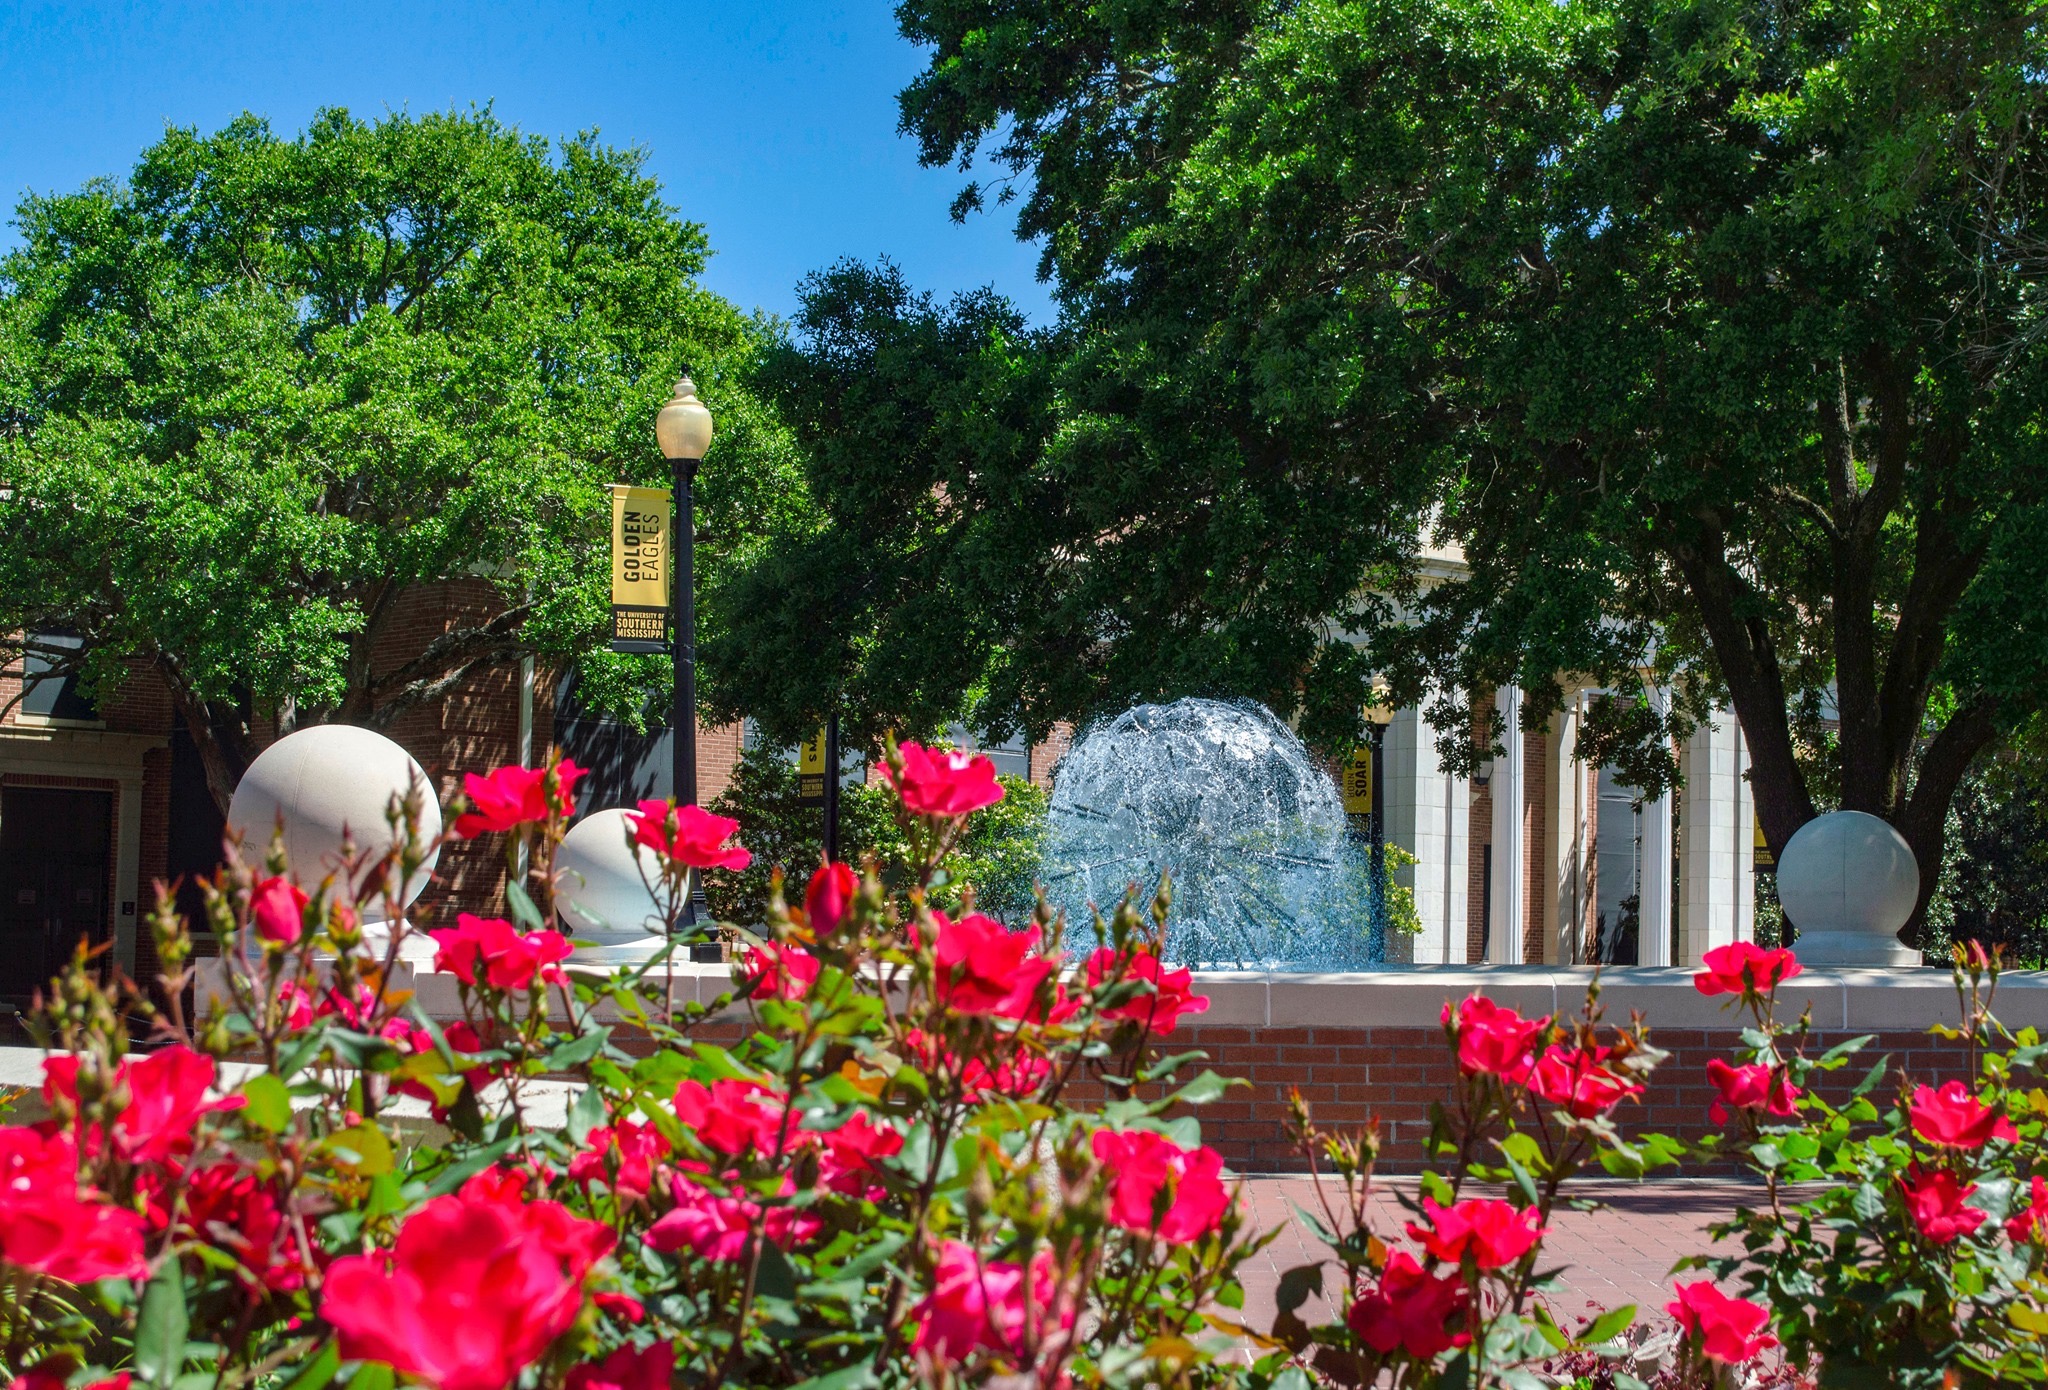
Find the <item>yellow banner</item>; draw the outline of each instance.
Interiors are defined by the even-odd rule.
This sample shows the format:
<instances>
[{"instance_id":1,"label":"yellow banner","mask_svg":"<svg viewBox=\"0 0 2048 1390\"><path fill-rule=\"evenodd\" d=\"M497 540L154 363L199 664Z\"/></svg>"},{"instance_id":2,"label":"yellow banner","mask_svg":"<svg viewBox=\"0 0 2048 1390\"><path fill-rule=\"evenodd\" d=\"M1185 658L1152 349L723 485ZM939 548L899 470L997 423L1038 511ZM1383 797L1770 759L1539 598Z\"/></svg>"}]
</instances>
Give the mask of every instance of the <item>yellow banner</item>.
<instances>
[{"instance_id":1,"label":"yellow banner","mask_svg":"<svg viewBox=\"0 0 2048 1390\"><path fill-rule=\"evenodd\" d=\"M802 744L799 753L799 798L801 802L822 804L825 788L826 758L826 733L822 728L813 738Z\"/></svg>"},{"instance_id":2,"label":"yellow banner","mask_svg":"<svg viewBox=\"0 0 2048 1390\"><path fill-rule=\"evenodd\" d=\"M1372 750L1368 745L1355 748L1350 760L1341 770L1340 788L1346 815L1371 815L1373 808L1373 767Z\"/></svg>"},{"instance_id":3,"label":"yellow banner","mask_svg":"<svg viewBox=\"0 0 2048 1390\"><path fill-rule=\"evenodd\" d=\"M671 497L668 489L616 485L612 486L612 596L614 623L613 646L625 650L655 650L665 643L672 550Z\"/></svg>"}]
</instances>

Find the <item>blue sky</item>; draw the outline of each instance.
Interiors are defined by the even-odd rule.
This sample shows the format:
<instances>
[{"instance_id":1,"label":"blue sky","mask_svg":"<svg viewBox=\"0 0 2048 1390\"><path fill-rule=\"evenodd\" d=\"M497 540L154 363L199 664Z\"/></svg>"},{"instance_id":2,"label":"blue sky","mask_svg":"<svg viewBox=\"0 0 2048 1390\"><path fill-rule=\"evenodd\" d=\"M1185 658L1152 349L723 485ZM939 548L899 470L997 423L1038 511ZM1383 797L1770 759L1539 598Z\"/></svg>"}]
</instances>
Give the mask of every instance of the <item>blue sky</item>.
<instances>
[{"instance_id":1,"label":"blue sky","mask_svg":"<svg viewBox=\"0 0 2048 1390\"><path fill-rule=\"evenodd\" d=\"M992 283L1041 321L1049 317L1047 291L1035 281L1036 249L1014 240L1008 209L953 224L946 209L963 178L953 170L920 170L912 143L896 134L895 93L922 67L921 53L897 35L888 0L697 3L274 3L47 4L0 0L0 188L9 214L23 191L70 191L96 175L122 176L167 123L213 129L245 109L267 116L281 132L295 133L318 107L341 104L360 116L486 103L525 131L556 136L595 126L609 143L642 146L671 203L706 226L715 253L705 281L743 307L790 313L800 277L843 256L891 255L916 285L946 293ZM12 225L0 231L0 247L16 243Z\"/></svg>"}]
</instances>

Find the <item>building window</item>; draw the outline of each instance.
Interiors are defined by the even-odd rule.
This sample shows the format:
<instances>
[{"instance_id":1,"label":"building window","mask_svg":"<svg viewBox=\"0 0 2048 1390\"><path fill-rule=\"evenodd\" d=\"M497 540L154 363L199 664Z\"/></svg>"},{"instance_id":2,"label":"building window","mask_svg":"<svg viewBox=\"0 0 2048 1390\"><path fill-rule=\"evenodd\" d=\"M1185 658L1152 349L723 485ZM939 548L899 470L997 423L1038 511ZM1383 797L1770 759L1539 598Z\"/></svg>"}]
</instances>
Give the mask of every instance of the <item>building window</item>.
<instances>
[{"instance_id":1,"label":"building window","mask_svg":"<svg viewBox=\"0 0 2048 1390\"><path fill-rule=\"evenodd\" d=\"M77 674L59 671L66 658L32 650L25 653L23 664L23 697L19 708L22 715L37 719L64 722L97 722L99 715L92 703L80 694ZM35 634L28 640L39 647L82 650L82 640L76 637L53 634Z\"/></svg>"},{"instance_id":2,"label":"building window","mask_svg":"<svg viewBox=\"0 0 2048 1390\"><path fill-rule=\"evenodd\" d=\"M1618 782L1612 768L1603 768L1599 771L1596 834L1596 960L1604 964L1635 964L1638 960L1642 813L1638 792Z\"/></svg>"}]
</instances>

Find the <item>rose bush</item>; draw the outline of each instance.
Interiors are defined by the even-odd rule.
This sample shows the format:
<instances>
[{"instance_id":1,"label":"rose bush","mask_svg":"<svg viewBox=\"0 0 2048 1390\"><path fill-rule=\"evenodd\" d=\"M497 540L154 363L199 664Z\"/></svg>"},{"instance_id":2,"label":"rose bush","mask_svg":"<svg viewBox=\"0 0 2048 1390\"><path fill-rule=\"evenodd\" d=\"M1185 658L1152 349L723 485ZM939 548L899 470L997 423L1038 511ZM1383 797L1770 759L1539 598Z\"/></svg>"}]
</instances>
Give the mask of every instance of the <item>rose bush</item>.
<instances>
[{"instance_id":1,"label":"rose bush","mask_svg":"<svg viewBox=\"0 0 2048 1390\"><path fill-rule=\"evenodd\" d=\"M1935 1029L1953 1048L1955 1074L1936 1084L1898 1074L1882 1059L1855 1081L1827 1082L1871 1042L1860 1037L1816 1053L1807 1014L1789 1023L1778 1016L1778 986L1800 972L1793 954L1739 943L1710 953L1703 977L1749 1017L1739 1066L1715 1068L1729 1131L1700 1145L1707 1154L1734 1158L1756 1176L1762 1200L1713 1230L1743 1253L1692 1256L1684 1265L1709 1271L1769 1311L1724 1324L1723 1339L1759 1335L1781 1341L1792 1364L1816 1367L1823 1385L1956 1386L2048 1380L2048 1247L2041 1218L2048 1214L2042 1137L2048 1126L2048 1095L2037 1081L2048 1051L2032 1028L2011 1033L1992 1012L2001 962L1975 946L1957 949L1953 970L1962 1026ZM1695 1294L1688 1306L1704 1320L1710 1307ZM1712 1355L1715 1333L1706 1330L1705 1354Z\"/></svg>"},{"instance_id":2,"label":"rose bush","mask_svg":"<svg viewBox=\"0 0 2048 1390\"><path fill-rule=\"evenodd\" d=\"M233 864L206 888L208 925L226 961L196 993L191 931L162 892L150 923L165 971L153 996L78 956L37 1013L47 1046L46 1122L0 1128L0 1386L133 1383L166 1389L389 1390L398 1382L456 1390L652 1390L669 1385L866 1386L991 1383L1201 1385L1235 1377L1233 1335L1207 1316L1243 1302L1234 1269L1255 1246L1233 1185L1191 1113L1226 1083L1152 1044L1205 1002L1159 961L1166 901L1123 904L1072 950L1066 924L1047 912L1014 933L972 910L934 911L919 880L891 896L871 870L821 865L796 907L776 887L764 927L737 939L733 994L679 1005L667 958L614 975L583 972L552 922L553 866L578 769L558 763L473 776L448 818L450 837L505 836L509 914L403 925L368 955L360 922L398 919L394 895L434 849L414 832L381 860L353 859L317 881L273 846L260 864ZM890 757L904 830L928 876L957 847L968 814L1001 794L986 760L907 746ZM655 801L631 814L629 834L662 863L654 891L679 904L693 874L745 866L731 820ZM460 1018L433 1018L415 1004L397 952L422 932L459 990ZM130 1040L135 1016L150 1017L145 1049Z\"/></svg>"}]
</instances>

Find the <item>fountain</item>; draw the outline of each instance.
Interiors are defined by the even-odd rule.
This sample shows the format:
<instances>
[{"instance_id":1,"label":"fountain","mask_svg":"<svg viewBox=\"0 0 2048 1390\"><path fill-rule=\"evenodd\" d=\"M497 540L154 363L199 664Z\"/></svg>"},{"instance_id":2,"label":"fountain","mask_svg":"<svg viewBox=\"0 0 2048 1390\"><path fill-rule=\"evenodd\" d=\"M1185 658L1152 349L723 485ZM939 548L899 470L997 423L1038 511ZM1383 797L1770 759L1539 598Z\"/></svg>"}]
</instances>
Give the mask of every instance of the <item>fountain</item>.
<instances>
[{"instance_id":1,"label":"fountain","mask_svg":"<svg viewBox=\"0 0 2048 1390\"><path fill-rule=\"evenodd\" d=\"M1163 705L1143 704L1085 731L1055 771L1042 876L1050 899L1084 921L1090 903L1108 907L1135 881L1144 892L1170 871L1174 893L1167 948L1176 963L1225 970L1340 970L1372 967L1367 944L1370 874L1366 851L1350 837L1337 786L1289 728L1261 704L1188 698Z\"/></svg>"}]
</instances>

